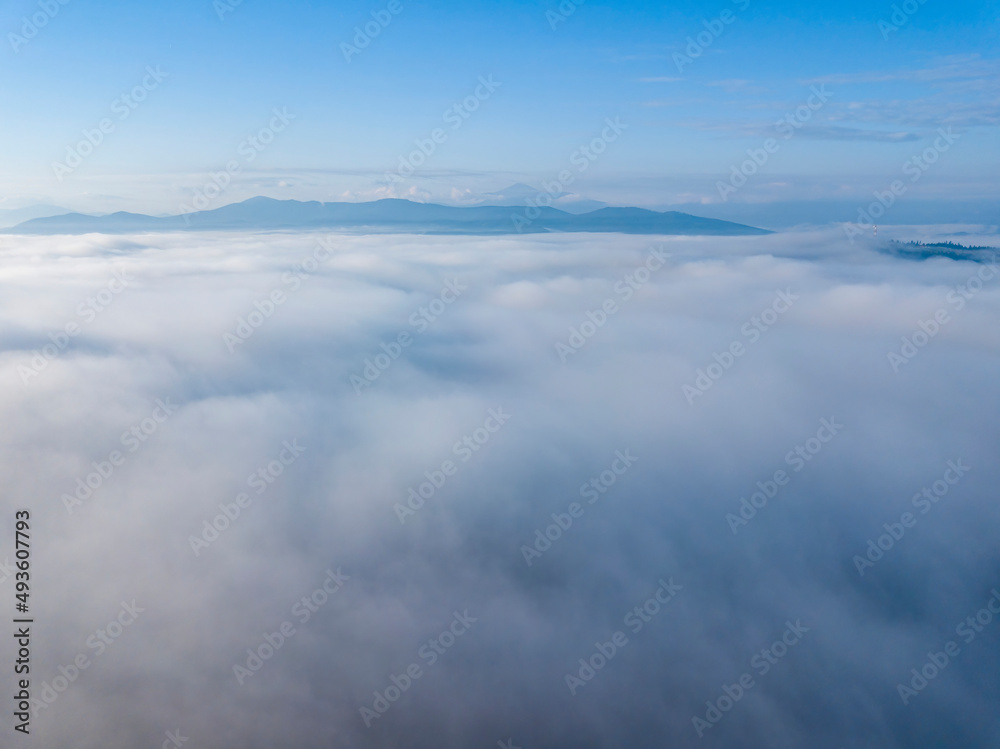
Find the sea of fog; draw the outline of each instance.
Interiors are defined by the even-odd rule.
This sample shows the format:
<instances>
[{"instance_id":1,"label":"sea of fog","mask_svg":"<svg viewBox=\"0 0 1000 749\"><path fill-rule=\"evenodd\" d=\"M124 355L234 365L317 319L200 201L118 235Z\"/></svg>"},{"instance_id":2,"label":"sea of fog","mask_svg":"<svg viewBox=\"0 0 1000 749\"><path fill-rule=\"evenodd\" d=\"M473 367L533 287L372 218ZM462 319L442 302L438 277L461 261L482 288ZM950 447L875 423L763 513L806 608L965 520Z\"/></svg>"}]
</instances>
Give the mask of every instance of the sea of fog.
<instances>
[{"instance_id":1,"label":"sea of fog","mask_svg":"<svg viewBox=\"0 0 1000 749\"><path fill-rule=\"evenodd\" d=\"M999 745L1000 473L1000 266L943 259L905 260L834 229L741 239L558 234L528 237L342 236L309 233L0 237L1 527L0 599L13 611L15 511L29 509L31 521L32 734L17 741L35 747L409 747L813 747L990 747ZM4 629L0 650L9 698L17 643Z\"/></svg>"}]
</instances>

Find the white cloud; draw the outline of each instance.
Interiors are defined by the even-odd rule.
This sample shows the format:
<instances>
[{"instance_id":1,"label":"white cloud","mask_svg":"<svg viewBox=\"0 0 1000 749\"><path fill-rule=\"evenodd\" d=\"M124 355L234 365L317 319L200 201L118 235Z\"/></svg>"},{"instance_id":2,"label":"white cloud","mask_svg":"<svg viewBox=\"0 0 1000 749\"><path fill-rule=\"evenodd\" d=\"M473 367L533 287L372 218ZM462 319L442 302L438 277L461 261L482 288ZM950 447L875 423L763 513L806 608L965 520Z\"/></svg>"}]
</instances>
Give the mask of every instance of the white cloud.
<instances>
[{"instance_id":1,"label":"white cloud","mask_svg":"<svg viewBox=\"0 0 1000 749\"><path fill-rule=\"evenodd\" d=\"M15 508L32 507L38 639L31 668L38 688L87 647L85 639L132 599L147 610L32 726L46 746L149 745L174 727L200 746L488 746L510 734L524 745L642 745L651 734L674 745L693 745L692 717L793 619L814 630L713 733L726 745L777 736L790 745L840 746L859 733L906 746L917 728L954 726L949 704L992 710L990 641L975 641L914 711L902 712L894 686L998 580L990 562L997 523L995 362L1000 351L1000 278L990 283L897 375L885 356L978 268L968 262L899 260L831 231L746 238L663 238L611 235L515 237L343 236L296 290L282 279L316 249L316 234L167 234L124 237L0 237L1 378L3 521L9 531ZM922 525L883 564L860 579L850 559L956 456L975 466L933 523ZM724 518L826 418L836 417L846 429L736 538ZM622 624L622 614L652 595L661 576L685 585L682 593L573 699L562 678ZM519 550L625 448L640 460L538 563L528 569ZM465 608L480 620L368 730L358 712ZM24 386L17 372L121 266L136 278L36 379ZM159 397L181 406L70 516L59 497L122 444L121 434L148 417ZM692 406L681 391L765 309L780 288L800 297ZM231 669L287 618L298 632L241 688ZM414 519L401 526L393 507L450 459L459 467ZM188 539L244 490L254 499L202 555L194 556ZM291 616L292 606L339 566L351 580L304 625ZM620 306L564 366L553 349L610 297ZM222 339L276 288L288 296L231 356ZM359 397L349 381L402 332L414 339ZM247 482L294 438L307 450L258 496ZM671 258L628 301L616 287L661 242ZM511 420L465 462L454 449L500 406ZM469 287L421 333L408 319L437 298L449 278ZM986 740L965 724L969 743Z\"/></svg>"}]
</instances>

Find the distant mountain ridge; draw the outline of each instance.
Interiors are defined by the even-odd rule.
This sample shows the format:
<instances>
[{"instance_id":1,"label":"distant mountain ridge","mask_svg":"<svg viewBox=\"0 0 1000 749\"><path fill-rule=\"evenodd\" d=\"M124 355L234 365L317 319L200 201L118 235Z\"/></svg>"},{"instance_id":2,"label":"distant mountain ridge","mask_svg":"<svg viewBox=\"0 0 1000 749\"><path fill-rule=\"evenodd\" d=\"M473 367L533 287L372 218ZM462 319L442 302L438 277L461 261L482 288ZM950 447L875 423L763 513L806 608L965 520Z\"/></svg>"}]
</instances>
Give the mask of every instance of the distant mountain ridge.
<instances>
[{"instance_id":1,"label":"distant mountain ridge","mask_svg":"<svg viewBox=\"0 0 1000 749\"><path fill-rule=\"evenodd\" d=\"M756 235L772 233L764 229L672 211L660 212L637 208L603 208L581 214L573 214L550 207L479 206L458 207L391 199L360 203L326 203L256 197L215 209L174 216L159 217L123 212L102 216L93 216L76 213L33 219L4 230L7 234L35 234L128 233L142 231L217 231L339 229L394 233L465 234L504 234L558 232L614 232L635 234L714 235Z\"/></svg>"},{"instance_id":2,"label":"distant mountain ridge","mask_svg":"<svg viewBox=\"0 0 1000 749\"><path fill-rule=\"evenodd\" d=\"M601 201L575 196L566 192L553 192L549 190L539 190L523 183L515 183L502 190L484 193L479 197L484 201L478 205L489 206L526 206L535 204L546 197L552 198L555 202L555 207L563 211L574 214L580 214L607 207L607 203Z\"/></svg>"}]
</instances>

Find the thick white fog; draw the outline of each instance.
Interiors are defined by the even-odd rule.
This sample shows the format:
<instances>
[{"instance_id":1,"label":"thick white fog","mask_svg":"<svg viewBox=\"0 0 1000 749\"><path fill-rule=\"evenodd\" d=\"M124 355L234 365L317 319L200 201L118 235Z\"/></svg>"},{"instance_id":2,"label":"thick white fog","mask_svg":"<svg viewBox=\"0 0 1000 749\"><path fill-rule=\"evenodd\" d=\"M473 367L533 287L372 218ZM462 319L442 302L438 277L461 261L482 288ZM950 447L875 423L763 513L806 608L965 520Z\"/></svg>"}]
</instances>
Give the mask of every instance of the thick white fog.
<instances>
[{"instance_id":1,"label":"thick white fog","mask_svg":"<svg viewBox=\"0 0 1000 749\"><path fill-rule=\"evenodd\" d=\"M903 260L835 230L744 238L559 235L514 237L185 234L0 238L2 532L12 541L15 510L30 507L32 544L32 734L22 742L35 747L157 747L184 736L188 747L525 747L802 746L821 747L995 746L1000 604L999 506L1000 266L943 259ZM13 602L12 552L1 574L0 597ZM12 663L16 644L7 636L0 657Z\"/></svg>"}]
</instances>

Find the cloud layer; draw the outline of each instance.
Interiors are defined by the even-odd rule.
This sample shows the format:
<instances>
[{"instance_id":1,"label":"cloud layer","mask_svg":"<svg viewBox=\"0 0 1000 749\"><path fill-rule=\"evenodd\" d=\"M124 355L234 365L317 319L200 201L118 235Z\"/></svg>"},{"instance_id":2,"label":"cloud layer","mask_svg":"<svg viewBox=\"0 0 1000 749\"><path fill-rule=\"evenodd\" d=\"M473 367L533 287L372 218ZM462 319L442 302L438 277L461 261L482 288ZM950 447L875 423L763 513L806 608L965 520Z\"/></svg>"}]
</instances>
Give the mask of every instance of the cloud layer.
<instances>
[{"instance_id":1,"label":"cloud layer","mask_svg":"<svg viewBox=\"0 0 1000 749\"><path fill-rule=\"evenodd\" d=\"M747 238L657 238L608 235L485 238L222 234L0 238L4 451L4 537L12 538L15 509L32 510L33 698L65 686L31 721L33 746L158 747L176 729L196 747L492 747L502 740L524 747L784 746L853 747L993 746L1000 738L996 716L998 621L980 626L969 642L955 628L985 606L1000 578L997 446L1000 277L971 262L901 260L832 231ZM951 639L961 651L905 705L898 689ZM898 526L903 532L880 557L868 547ZM933 335L918 335L942 308L949 313ZM65 675L80 653L88 663L71 682ZM14 658L8 637L0 656Z\"/></svg>"}]
</instances>

